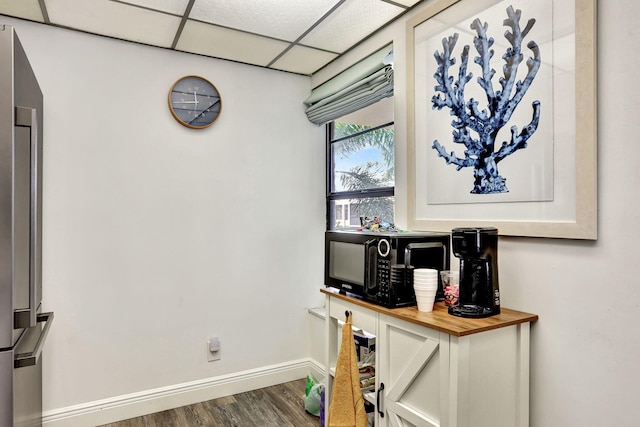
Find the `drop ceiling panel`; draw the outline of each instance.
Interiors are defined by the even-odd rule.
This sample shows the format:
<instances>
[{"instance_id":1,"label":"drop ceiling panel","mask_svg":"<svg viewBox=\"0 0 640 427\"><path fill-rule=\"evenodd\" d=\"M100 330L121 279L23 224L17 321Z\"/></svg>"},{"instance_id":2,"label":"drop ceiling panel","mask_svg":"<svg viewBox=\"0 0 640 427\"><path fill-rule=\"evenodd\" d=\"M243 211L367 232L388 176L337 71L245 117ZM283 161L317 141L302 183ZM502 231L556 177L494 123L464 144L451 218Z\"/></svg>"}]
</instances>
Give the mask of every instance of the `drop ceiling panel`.
<instances>
[{"instance_id":1,"label":"drop ceiling panel","mask_svg":"<svg viewBox=\"0 0 640 427\"><path fill-rule=\"evenodd\" d=\"M14 0L0 0L0 12L12 16L26 19L41 22L45 22L39 5L38 0L22 0L18 1Z\"/></svg>"},{"instance_id":2,"label":"drop ceiling panel","mask_svg":"<svg viewBox=\"0 0 640 427\"><path fill-rule=\"evenodd\" d=\"M407 7L411 7L418 3L418 2L422 0L394 0L395 3L403 5Z\"/></svg>"},{"instance_id":3,"label":"drop ceiling panel","mask_svg":"<svg viewBox=\"0 0 640 427\"><path fill-rule=\"evenodd\" d=\"M301 46L295 46L286 53L274 63L271 66L272 68L302 74L311 74L338 56L337 54Z\"/></svg>"},{"instance_id":4,"label":"drop ceiling panel","mask_svg":"<svg viewBox=\"0 0 640 427\"><path fill-rule=\"evenodd\" d=\"M175 49L194 53L264 66L268 64L283 51L288 47L288 43L283 42L200 22L188 20Z\"/></svg>"},{"instance_id":5,"label":"drop ceiling panel","mask_svg":"<svg viewBox=\"0 0 640 427\"><path fill-rule=\"evenodd\" d=\"M126 3L152 9L183 16L187 6L190 0L125 0L121 3Z\"/></svg>"},{"instance_id":6,"label":"drop ceiling panel","mask_svg":"<svg viewBox=\"0 0 640 427\"><path fill-rule=\"evenodd\" d=\"M301 44L331 51L342 53L383 25L404 11L406 9L378 0L352 0L345 3L300 41Z\"/></svg>"},{"instance_id":7,"label":"drop ceiling panel","mask_svg":"<svg viewBox=\"0 0 640 427\"><path fill-rule=\"evenodd\" d=\"M181 18L163 13L155 12L108 0L46 0L46 6L51 23L92 33L164 47L170 47L180 23Z\"/></svg>"},{"instance_id":8,"label":"drop ceiling panel","mask_svg":"<svg viewBox=\"0 0 640 427\"><path fill-rule=\"evenodd\" d=\"M0 15L6 15L70 29L166 48L302 74L314 73L336 57L373 34L379 29L414 5L419 4L421 0L0 0ZM186 16L188 5L192 6ZM184 18L185 26L180 28Z\"/></svg>"},{"instance_id":9,"label":"drop ceiling panel","mask_svg":"<svg viewBox=\"0 0 640 427\"><path fill-rule=\"evenodd\" d=\"M196 0L190 14L189 18L203 21L252 33L259 34L292 42L298 38L338 2L338 0L281 0L277 1L271 0Z\"/></svg>"}]
</instances>

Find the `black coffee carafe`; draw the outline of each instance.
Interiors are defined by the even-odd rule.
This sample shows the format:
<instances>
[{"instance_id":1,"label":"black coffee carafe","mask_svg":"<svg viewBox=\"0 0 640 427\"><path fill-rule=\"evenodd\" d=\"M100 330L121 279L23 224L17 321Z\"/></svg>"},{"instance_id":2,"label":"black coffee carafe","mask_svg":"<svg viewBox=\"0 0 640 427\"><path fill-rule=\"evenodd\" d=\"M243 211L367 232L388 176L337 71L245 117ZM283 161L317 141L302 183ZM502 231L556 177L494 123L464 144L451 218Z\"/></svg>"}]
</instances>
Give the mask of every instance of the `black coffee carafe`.
<instances>
[{"instance_id":1,"label":"black coffee carafe","mask_svg":"<svg viewBox=\"0 0 640 427\"><path fill-rule=\"evenodd\" d=\"M500 295L498 279L498 261L497 257L498 229L490 227L478 228L454 228L451 233L453 254L460 259L459 294L458 304L447 309L450 315L469 318L479 318L492 316L500 313Z\"/></svg>"}]
</instances>

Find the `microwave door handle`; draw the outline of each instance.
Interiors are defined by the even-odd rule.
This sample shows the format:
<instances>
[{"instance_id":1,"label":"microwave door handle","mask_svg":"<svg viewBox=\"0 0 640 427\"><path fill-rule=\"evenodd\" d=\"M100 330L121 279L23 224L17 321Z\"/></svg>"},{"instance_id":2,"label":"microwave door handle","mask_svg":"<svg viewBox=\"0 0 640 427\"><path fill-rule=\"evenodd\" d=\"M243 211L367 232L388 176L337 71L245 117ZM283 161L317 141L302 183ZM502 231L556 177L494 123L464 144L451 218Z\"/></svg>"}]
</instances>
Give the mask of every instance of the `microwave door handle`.
<instances>
[{"instance_id":1,"label":"microwave door handle","mask_svg":"<svg viewBox=\"0 0 640 427\"><path fill-rule=\"evenodd\" d=\"M30 245L29 254L30 264L29 268L30 272L29 285L29 310L16 310L14 323L16 328L29 328L35 326L37 322L37 313L39 302L38 287L40 272L38 266L40 262L38 251L38 243L40 240L40 233L38 217L38 213L40 209L38 197L39 185L39 172L37 166L39 161L38 156L38 131L37 110L34 108L15 106L15 122L16 126L26 127L30 128L31 168L30 203L31 201L30 220Z\"/></svg>"},{"instance_id":2,"label":"microwave door handle","mask_svg":"<svg viewBox=\"0 0 640 427\"><path fill-rule=\"evenodd\" d=\"M376 241L374 238L364 242L365 254L365 262L364 283L365 293L373 287L372 278L373 276L375 279L375 274L372 269L372 263L375 264L375 259L374 259L376 252L372 253L370 249Z\"/></svg>"},{"instance_id":3,"label":"microwave door handle","mask_svg":"<svg viewBox=\"0 0 640 427\"><path fill-rule=\"evenodd\" d=\"M446 262L446 247L440 242L425 242L423 243L411 243L406 246L404 253L405 267L411 266L411 250L414 249L436 248L440 247L443 248L443 266Z\"/></svg>"},{"instance_id":4,"label":"microwave door handle","mask_svg":"<svg viewBox=\"0 0 640 427\"><path fill-rule=\"evenodd\" d=\"M411 266L411 253L412 245L410 244L408 244L405 248L404 254L405 268Z\"/></svg>"}]
</instances>

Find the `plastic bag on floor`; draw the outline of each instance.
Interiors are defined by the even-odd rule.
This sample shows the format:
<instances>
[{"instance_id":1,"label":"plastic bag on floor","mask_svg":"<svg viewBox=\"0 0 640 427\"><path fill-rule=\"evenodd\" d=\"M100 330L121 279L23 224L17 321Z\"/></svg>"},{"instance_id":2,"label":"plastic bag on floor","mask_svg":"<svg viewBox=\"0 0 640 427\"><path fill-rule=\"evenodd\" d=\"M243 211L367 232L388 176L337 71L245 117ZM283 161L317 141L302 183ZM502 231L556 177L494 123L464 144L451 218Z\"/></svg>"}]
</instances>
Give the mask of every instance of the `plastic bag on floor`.
<instances>
[{"instance_id":1,"label":"plastic bag on floor","mask_svg":"<svg viewBox=\"0 0 640 427\"><path fill-rule=\"evenodd\" d=\"M322 392L324 388L324 384L320 383L311 373L306 376L305 396L304 401L305 410L315 416L319 416L322 399Z\"/></svg>"}]
</instances>

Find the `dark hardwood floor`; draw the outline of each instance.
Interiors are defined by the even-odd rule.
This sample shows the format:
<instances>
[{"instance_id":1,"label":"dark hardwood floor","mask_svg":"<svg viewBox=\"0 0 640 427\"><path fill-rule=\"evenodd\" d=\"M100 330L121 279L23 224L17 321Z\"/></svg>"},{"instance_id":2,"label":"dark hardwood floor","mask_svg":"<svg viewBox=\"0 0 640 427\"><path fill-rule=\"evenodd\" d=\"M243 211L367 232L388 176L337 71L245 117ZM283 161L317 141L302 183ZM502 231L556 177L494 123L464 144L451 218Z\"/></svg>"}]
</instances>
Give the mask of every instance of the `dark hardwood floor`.
<instances>
[{"instance_id":1,"label":"dark hardwood floor","mask_svg":"<svg viewBox=\"0 0 640 427\"><path fill-rule=\"evenodd\" d=\"M250 427L319 427L319 418L305 412L303 398L305 391L305 378L300 380L208 401L105 425L100 427Z\"/></svg>"}]
</instances>

